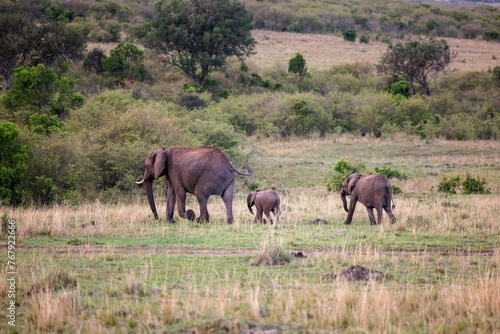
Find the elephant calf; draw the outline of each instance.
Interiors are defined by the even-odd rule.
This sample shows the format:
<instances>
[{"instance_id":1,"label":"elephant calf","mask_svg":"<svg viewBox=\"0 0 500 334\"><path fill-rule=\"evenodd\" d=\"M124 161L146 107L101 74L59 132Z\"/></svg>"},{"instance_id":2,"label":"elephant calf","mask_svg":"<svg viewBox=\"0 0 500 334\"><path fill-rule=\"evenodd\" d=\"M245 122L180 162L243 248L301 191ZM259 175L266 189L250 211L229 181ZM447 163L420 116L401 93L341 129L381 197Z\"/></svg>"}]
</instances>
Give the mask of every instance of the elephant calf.
<instances>
[{"instance_id":1,"label":"elephant calf","mask_svg":"<svg viewBox=\"0 0 500 334\"><path fill-rule=\"evenodd\" d=\"M394 205L391 209L392 193L392 187L388 179L383 174L375 174L366 176L362 176L356 172L351 175L343 181L342 185L341 196L343 203L344 209L348 214L345 224L351 224L356 204L358 200L367 208L369 220L371 225L380 224L382 221L383 213L382 208L386 211L390 219L391 223L395 223L396 219L392 212ZM347 206L346 195L350 195L351 199L349 205L349 209ZM375 219L373 209L377 209L377 222Z\"/></svg>"},{"instance_id":2,"label":"elephant calf","mask_svg":"<svg viewBox=\"0 0 500 334\"><path fill-rule=\"evenodd\" d=\"M253 214L252 207L255 205L257 212L255 217L255 221L259 220L262 223L266 224L266 218L263 219L263 214L264 212L272 225L273 222L270 213L271 211L274 214L276 221L279 221L280 209L280 200L279 196L277 192L271 189L267 190L259 190L253 191L248 195L247 200L248 207L249 211Z\"/></svg>"}]
</instances>

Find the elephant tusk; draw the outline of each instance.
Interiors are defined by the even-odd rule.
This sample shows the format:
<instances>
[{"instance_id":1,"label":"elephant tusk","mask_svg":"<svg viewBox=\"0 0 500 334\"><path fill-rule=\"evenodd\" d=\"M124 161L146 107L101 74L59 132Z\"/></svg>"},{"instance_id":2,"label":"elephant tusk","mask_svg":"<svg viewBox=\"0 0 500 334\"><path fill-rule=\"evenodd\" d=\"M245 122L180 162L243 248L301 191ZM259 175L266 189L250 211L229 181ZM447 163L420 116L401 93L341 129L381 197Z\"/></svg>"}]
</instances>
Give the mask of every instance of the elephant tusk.
<instances>
[{"instance_id":1,"label":"elephant tusk","mask_svg":"<svg viewBox=\"0 0 500 334\"><path fill-rule=\"evenodd\" d=\"M145 180L143 178L143 180L136 182L135 183L139 185L144 183Z\"/></svg>"}]
</instances>

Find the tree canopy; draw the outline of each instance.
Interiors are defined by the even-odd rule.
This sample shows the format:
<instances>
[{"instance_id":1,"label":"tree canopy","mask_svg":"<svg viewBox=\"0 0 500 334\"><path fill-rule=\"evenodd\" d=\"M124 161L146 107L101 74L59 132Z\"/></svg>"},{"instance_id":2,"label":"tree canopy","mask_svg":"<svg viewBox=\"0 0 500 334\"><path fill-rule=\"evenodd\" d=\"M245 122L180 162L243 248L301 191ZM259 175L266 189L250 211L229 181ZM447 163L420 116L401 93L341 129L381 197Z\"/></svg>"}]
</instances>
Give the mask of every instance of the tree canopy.
<instances>
[{"instance_id":1,"label":"tree canopy","mask_svg":"<svg viewBox=\"0 0 500 334\"><path fill-rule=\"evenodd\" d=\"M8 122L4 122L0 124L0 141L3 145L0 145L0 203L4 202L10 204L17 204L21 202L22 192L18 186L22 179L23 174L27 166L28 152L26 146L18 144L18 139L20 132L19 128L14 123Z\"/></svg>"},{"instance_id":2,"label":"tree canopy","mask_svg":"<svg viewBox=\"0 0 500 334\"><path fill-rule=\"evenodd\" d=\"M438 73L442 72L450 64L452 56L449 46L445 40L432 40L422 42L413 40L405 43L398 43L394 45L390 45L387 51L383 56L379 64L379 71L394 77L404 77L408 82L410 86L410 90L412 94L416 93L415 83L421 84L427 96L430 95L429 79L436 77Z\"/></svg>"},{"instance_id":3,"label":"tree canopy","mask_svg":"<svg viewBox=\"0 0 500 334\"><path fill-rule=\"evenodd\" d=\"M7 88L11 87L15 68L21 66L32 66L40 64L51 67L56 65L61 60L80 60L83 55L86 43L86 35L84 31L75 27L66 24L62 22L54 21L49 18L37 15L15 2L8 4L2 3L0 7L0 38L2 45L0 49L0 75L3 79L2 85Z\"/></svg>"},{"instance_id":4,"label":"tree canopy","mask_svg":"<svg viewBox=\"0 0 500 334\"><path fill-rule=\"evenodd\" d=\"M212 1L192 0L178 0L166 1L162 0L156 4L156 13L147 40L146 45L167 56L167 62L174 66L178 67L197 83L202 84L212 69L223 67L226 57L235 56L239 58L250 55L255 45L255 41L251 35L252 23L251 16L242 3L237 0L216 0Z\"/></svg>"}]
</instances>

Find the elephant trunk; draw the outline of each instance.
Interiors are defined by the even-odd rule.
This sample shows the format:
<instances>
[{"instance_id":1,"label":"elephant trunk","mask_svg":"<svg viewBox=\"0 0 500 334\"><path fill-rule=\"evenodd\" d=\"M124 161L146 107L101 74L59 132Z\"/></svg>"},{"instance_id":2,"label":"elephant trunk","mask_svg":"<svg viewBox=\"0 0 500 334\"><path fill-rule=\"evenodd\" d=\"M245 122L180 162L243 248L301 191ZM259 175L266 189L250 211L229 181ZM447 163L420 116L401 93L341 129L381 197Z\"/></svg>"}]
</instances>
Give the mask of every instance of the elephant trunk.
<instances>
[{"instance_id":1,"label":"elephant trunk","mask_svg":"<svg viewBox=\"0 0 500 334\"><path fill-rule=\"evenodd\" d=\"M159 218L155 204L153 193L153 189L152 184L153 184L152 180L145 180L141 183L143 183L144 190L145 189L149 205L155 218L155 219L159 219Z\"/></svg>"},{"instance_id":2,"label":"elephant trunk","mask_svg":"<svg viewBox=\"0 0 500 334\"><path fill-rule=\"evenodd\" d=\"M255 192L251 192L247 197L247 206L251 214L253 214L253 212L252 208L254 204L254 202Z\"/></svg>"},{"instance_id":3,"label":"elephant trunk","mask_svg":"<svg viewBox=\"0 0 500 334\"><path fill-rule=\"evenodd\" d=\"M341 196L342 200L344 209L346 212L349 212L347 204L346 194L343 192L342 191Z\"/></svg>"}]
</instances>

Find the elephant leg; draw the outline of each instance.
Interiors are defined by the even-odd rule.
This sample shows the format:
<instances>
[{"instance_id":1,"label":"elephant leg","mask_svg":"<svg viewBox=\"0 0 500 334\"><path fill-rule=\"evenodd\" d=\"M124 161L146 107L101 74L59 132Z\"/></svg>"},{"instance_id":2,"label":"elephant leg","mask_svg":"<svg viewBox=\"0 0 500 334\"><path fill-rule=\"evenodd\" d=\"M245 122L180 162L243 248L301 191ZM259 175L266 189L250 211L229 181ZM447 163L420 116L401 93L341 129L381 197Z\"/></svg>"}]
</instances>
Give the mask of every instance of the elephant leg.
<instances>
[{"instance_id":1,"label":"elephant leg","mask_svg":"<svg viewBox=\"0 0 500 334\"><path fill-rule=\"evenodd\" d=\"M389 207L390 208L385 208L385 210L388 215L390 219L390 223L393 224L396 222L396 219L393 213L392 212L391 208Z\"/></svg>"},{"instance_id":2,"label":"elephant leg","mask_svg":"<svg viewBox=\"0 0 500 334\"><path fill-rule=\"evenodd\" d=\"M262 210L259 206L256 211L257 211L256 216L256 220L257 220L261 223L263 223L263 216L262 218L263 214Z\"/></svg>"},{"instance_id":3,"label":"elephant leg","mask_svg":"<svg viewBox=\"0 0 500 334\"><path fill-rule=\"evenodd\" d=\"M202 224L203 223L207 223L209 222L209 218L207 204L207 199L206 199L203 197L197 197L198 202L200 211L200 216L196 219L198 223Z\"/></svg>"},{"instance_id":4,"label":"elephant leg","mask_svg":"<svg viewBox=\"0 0 500 334\"><path fill-rule=\"evenodd\" d=\"M272 218L270 214L271 211L266 211L265 213L271 225L272 223L273 225L273 221Z\"/></svg>"},{"instance_id":5,"label":"elephant leg","mask_svg":"<svg viewBox=\"0 0 500 334\"><path fill-rule=\"evenodd\" d=\"M370 225L375 225L377 224L375 220L374 211L373 213L373 208L369 207L365 208L367 209L368 215L370 221Z\"/></svg>"},{"instance_id":6,"label":"elephant leg","mask_svg":"<svg viewBox=\"0 0 500 334\"><path fill-rule=\"evenodd\" d=\"M224 191L223 195L222 193L222 198L225 205L226 211L226 224L232 224L233 222L233 215L232 208L234 193L234 180L233 180ZM208 211L207 214L208 216Z\"/></svg>"},{"instance_id":7,"label":"elephant leg","mask_svg":"<svg viewBox=\"0 0 500 334\"><path fill-rule=\"evenodd\" d=\"M178 191L177 198L178 196L178 200L177 207L178 213L181 218L188 218L186 215L186 209L185 205L186 201L186 192L183 188L182 190Z\"/></svg>"},{"instance_id":8,"label":"elephant leg","mask_svg":"<svg viewBox=\"0 0 500 334\"><path fill-rule=\"evenodd\" d=\"M376 207L377 213L377 224L382 224L383 220L383 212L382 207L378 207L377 209Z\"/></svg>"},{"instance_id":9,"label":"elephant leg","mask_svg":"<svg viewBox=\"0 0 500 334\"><path fill-rule=\"evenodd\" d=\"M357 198L352 198L352 195L350 200L348 214L346 219L344 222L344 224L351 224L357 201Z\"/></svg>"},{"instance_id":10,"label":"elephant leg","mask_svg":"<svg viewBox=\"0 0 500 334\"><path fill-rule=\"evenodd\" d=\"M174 218L174 209L176 202L176 195L173 187L169 180L167 186L167 206L166 210L167 216L167 221L173 223L175 222L173 216Z\"/></svg>"}]
</instances>

